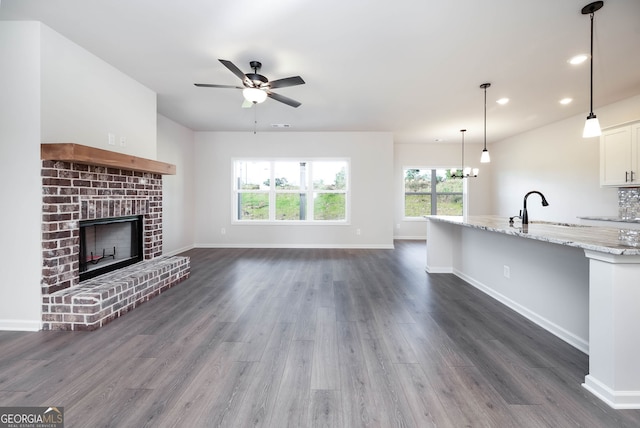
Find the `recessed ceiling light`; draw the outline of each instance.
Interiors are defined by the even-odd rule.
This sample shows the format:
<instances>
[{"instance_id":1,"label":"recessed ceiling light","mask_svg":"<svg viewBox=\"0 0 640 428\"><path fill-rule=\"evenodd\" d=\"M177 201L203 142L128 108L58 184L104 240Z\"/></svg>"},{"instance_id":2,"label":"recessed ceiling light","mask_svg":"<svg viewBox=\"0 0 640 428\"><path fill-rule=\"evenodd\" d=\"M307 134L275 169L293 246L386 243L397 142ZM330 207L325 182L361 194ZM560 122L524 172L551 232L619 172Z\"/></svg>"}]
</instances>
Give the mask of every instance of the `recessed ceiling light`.
<instances>
[{"instance_id":1,"label":"recessed ceiling light","mask_svg":"<svg viewBox=\"0 0 640 428\"><path fill-rule=\"evenodd\" d=\"M561 103L559 104L565 105L570 104L572 102L572 98L564 98L559 101Z\"/></svg>"},{"instance_id":2,"label":"recessed ceiling light","mask_svg":"<svg viewBox=\"0 0 640 428\"><path fill-rule=\"evenodd\" d=\"M577 65L582 63L588 59L589 57L589 55L585 54L579 54L569 59L568 62L573 65Z\"/></svg>"},{"instance_id":3,"label":"recessed ceiling light","mask_svg":"<svg viewBox=\"0 0 640 428\"><path fill-rule=\"evenodd\" d=\"M509 98L501 98L496 101L496 102L501 105L504 105L508 103L509 102Z\"/></svg>"}]
</instances>

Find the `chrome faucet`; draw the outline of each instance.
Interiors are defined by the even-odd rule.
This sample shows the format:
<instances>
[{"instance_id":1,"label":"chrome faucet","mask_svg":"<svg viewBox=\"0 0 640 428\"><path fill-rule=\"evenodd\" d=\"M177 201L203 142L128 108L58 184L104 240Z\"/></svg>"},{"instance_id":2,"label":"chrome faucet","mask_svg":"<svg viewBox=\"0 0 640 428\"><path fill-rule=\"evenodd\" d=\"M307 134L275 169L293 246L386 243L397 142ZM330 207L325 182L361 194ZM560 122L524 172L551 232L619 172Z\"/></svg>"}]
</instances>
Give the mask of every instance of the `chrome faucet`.
<instances>
[{"instance_id":1,"label":"chrome faucet","mask_svg":"<svg viewBox=\"0 0 640 428\"><path fill-rule=\"evenodd\" d=\"M521 213L522 223L523 225L527 225L529 224L527 208L527 200L528 196L534 193L540 195L542 199L542 206L548 206L549 204L546 199L544 195L540 192L535 190L529 192L524 196L523 209Z\"/></svg>"}]
</instances>

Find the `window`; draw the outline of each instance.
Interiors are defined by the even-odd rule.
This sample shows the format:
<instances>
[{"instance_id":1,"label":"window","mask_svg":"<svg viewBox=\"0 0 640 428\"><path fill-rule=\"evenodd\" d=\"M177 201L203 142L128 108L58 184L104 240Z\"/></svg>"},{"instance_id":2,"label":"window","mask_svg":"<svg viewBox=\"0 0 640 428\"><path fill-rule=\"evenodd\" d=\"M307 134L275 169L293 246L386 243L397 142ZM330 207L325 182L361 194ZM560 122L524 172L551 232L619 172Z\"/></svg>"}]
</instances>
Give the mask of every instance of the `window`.
<instances>
[{"instance_id":1,"label":"window","mask_svg":"<svg viewBox=\"0 0 640 428\"><path fill-rule=\"evenodd\" d=\"M346 223L348 218L348 176L349 164L347 160L335 159L325 160L237 160L233 161L234 177L233 191L234 203L234 221L305 222L333 222Z\"/></svg>"},{"instance_id":2,"label":"window","mask_svg":"<svg viewBox=\"0 0 640 428\"><path fill-rule=\"evenodd\" d=\"M446 169L416 168L404 168L404 218L419 218L425 215L463 215L463 180L451 178L450 170Z\"/></svg>"}]
</instances>

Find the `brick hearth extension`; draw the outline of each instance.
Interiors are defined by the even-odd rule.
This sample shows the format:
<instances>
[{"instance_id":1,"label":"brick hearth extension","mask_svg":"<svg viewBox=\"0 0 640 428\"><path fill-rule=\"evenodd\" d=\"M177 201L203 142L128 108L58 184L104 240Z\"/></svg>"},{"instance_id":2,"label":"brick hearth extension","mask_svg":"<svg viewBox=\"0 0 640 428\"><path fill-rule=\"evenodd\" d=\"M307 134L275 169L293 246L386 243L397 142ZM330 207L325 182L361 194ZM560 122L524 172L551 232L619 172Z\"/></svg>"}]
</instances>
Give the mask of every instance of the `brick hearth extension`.
<instances>
[{"instance_id":1,"label":"brick hearth extension","mask_svg":"<svg viewBox=\"0 0 640 428\"><path fill-rule=\"evenodd\" d=\"M160 256L148 261L144 261L82 282L77 286L64 289L48 295L43 295L44 330L94 330L119 317L185 279L189 276L190 258L177 256L169 257Z\"/></svg>"},{"instance_id":2,"label":"brick hearth extension","mask_svg":"<svg viewBox=\"0 0 640 428\"><path fill-rule=\"evenodd\" d=\"M162 174L175 174L175 166L160 162L74 144L41 144L43 194L42 239L43 256L42 287L43 305L43 330L93 330L122 315L147 300L188 277L190 270L189 259L185 257L162 257ZM107 274L79 283L79 224L81 220L87 220L136 215L143 215L143 261Z\"/></svg>"}]
</instances>

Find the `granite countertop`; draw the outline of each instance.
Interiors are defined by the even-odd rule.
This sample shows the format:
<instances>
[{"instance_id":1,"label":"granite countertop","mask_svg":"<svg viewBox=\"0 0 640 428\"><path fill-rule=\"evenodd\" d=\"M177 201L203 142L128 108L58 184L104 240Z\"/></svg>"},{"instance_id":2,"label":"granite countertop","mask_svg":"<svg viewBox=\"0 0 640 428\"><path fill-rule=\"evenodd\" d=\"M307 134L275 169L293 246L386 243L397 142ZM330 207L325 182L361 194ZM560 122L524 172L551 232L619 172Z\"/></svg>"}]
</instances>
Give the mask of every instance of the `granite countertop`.
<instances>
[{"instance_id":1,"label":"granite countertop","mask_svg":"<svg viewBox=\"0 0 640 428\"><path fill-rule=\"evenodd\" d=\"M612 222L629 223L640 223L640 218L624 219L620 217L610 216L580 216L579 219L589 220L606 221Z\"/></svg>"},{"instance_id":2,"label":"granite countertop","mask_svg":"<svg viewBox=\"0 0 640 428\"><path fill-rule=\"evenodd\" d=\"M616 255L640 255L640 242L636 241L632 244L627 238L627 232L636 232L613 227L603 227L559 222L531 221L525 231L519 219L514 219L514 225L510 226L508 217L490 216L471 216L464 218L460 216L425 216L428 220L445 222L473 228L547 242L562 245L591 250Z\"/></svg>"}]
</instances>

